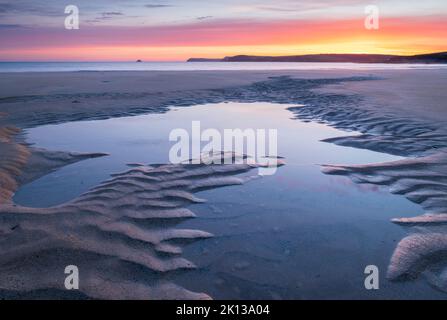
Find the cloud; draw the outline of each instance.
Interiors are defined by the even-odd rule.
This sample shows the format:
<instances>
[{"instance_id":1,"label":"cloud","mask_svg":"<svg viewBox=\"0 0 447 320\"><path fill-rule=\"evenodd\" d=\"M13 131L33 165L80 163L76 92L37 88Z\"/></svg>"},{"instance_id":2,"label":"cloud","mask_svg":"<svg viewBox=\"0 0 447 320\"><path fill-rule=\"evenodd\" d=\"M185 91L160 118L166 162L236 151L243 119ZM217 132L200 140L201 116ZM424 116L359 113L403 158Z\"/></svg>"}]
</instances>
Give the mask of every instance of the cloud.
<instances>
[{"instance_id":1,"label":"cloud","mask_svg":"<svg viewBox=\"0 0 447 320\"><path fill-rule=\"evenodd\" d=\"M85 20L85 22L91 23L100 22L105 20L109 20L114 19L119 17L124 16L124 13L117 11L110 11L108 12L102 12L101 15L93 19Z\"/></svg>"},{"instance_id":2,"label":"cloud","mask_svg":"<svg viewBox=\"0 0 447 320\"><path fill-rule=\"evenodd\" d=\"M445 37L447 26L443 15L426 17L404 17L382 18L381 23L381 33L375 33L365 29L360 19L336 20L270 20L266 21L239 19L225 20L213 19L186 24L142 27L111 27L85 26L74 32L68 32L62 28L34 28L0 29L0 38L2 42L0 49L0 60L20 60L24 61L49 60L96 60L134 60L136 56L148 60L181 60L194 56L217 57L240 54L277 55L286 55L312 53L340 53L355 52L412 54L442 51L446 50Z\"/></svg>"},{"instance_id":3,"label":"cloud","mask_svg":"<svg viewBox=\"0 0 447 320\"><path fill-rule=\"evenodd\" d=\"M257 9L265 11L282 12L295 12L299 10L295 8L284 8L280 7L264 6L258 6Z\"/></svg>"},{"instance_id":4,"label":"cloud","mask_svg":"<svg viewBox=\"0 0 447 320\"><path fill-rule=\"evenodd\" d=\"M200 16L195 19L200 20L204 20L209 19L214 17L212 16Z\"/></svg>"},{"instance_id":5,"label":"cloud","mask_svg":"<svg viewBox=\"0 0 447 320\"><path fill-rule=\"evenodd\" d=\"M271 4L261 4L255 7L257 9L262 11L279 12L300 12L316 10L330 9L340 7L344 7L348 6L350 7L358 5L363 5L364 1L360 0L330 0L308 1L296 1L285 0L281 1L275 1Z\"/></svg>"},{"instance_id":6,"label":"cloud","mask_svg":"<svg viewBox=\"0 0 447 320\"><path fill-rule=\"evenodd\" d=\"M381 34L372 33L364 28L363 22L357 19L339 20L277 20L261 21L240 19L222 20L212 19L188 24L141 27L85 27L71 34L70 41L67 45L67 33L65 29L59 28L38 28L7 30L0 34L4 47L17 48L25 48L42 47L51 48L69 45L75 47L111 46L120 47L141 47L150 46L154 47L201 46L250 46L273 45L280 47L285 45L316 44L323 46L331 46L334 42L343 43L353 41L369 41L373 43L382 41L387 44L391 41L401 40L430 38L434 47L436 42L445 44L445 33L447 29L444 16L436 17L418 17L382 18Z\"/></svg>"},{"instance_id":7,"label":"cloud","mask_svg":"<svg viewBox=\"0 0 447 320\"><path fill-rule=\"evenodd\" d=\"M60 16L62 11L57 10L56 7L51 7L51 5L39 4L34 3L30 2L17 2L13 3L0 3L0 14L27 14L39 16L47 16L51 17L56 16Z\"/></svg>"},{"instance_id":8,"label":"cloud","mask_svg":"<svg viewBox=\"0 0 447 320\"><path fill-rule=\"evenodd\" d=\"M24 28L24 26L17 24L0 24L0 29L11 29Z\"/></svg>"},{"instance_id":9,"label":"cloud","mask_svg":"<svg viewBox=\"0 0 447 320\"><path fill-rule=\"evenodd\" d=\"M10 4L6 3L0 3L0 13L6 13L14 10L14 6Z\"/></svg>"},{"instance_id":10,"label":"cloud","mask_svg":"<svg viewBox=\"0 0 447 320\"><path fill-rule=\"evenodd\" d=\"M105 16L121 16L124 14L121 12L103 12L102 15Z\"/></svg>"},{"instance_id":11,"label":"cloud","mask_svg":"<svg viewBox=\"0 0 447 320\"><path fill-rule=\"evenodd\" d=\"M150 9L157 8L162 8L173 7L173 5L167 4L146 4L145 7L148 8L152 8Z\"/></svg>"}]
</instances>

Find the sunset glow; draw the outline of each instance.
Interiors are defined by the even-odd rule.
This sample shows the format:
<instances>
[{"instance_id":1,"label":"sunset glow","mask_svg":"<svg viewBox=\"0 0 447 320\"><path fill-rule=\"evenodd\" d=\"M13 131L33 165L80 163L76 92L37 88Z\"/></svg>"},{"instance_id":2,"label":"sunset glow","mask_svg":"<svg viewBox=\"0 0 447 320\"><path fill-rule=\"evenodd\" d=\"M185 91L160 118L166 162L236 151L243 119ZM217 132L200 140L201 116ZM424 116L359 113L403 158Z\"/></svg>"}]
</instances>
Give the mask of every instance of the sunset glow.
<instances>
[{"instance_id":1,"label":"sunset glow","mask_svg":"<svg viewBox=\"0 0 447 320\"><path fill-rule=\"evenodd\" d=\"M194 16L192 5L198 1L171 2L167 4L140 5L144 10L137 16L132 10L115 4L109 8L105 2L94 9L80 3L80 30L67 30L63 27L64 15L63 6L50 3L48 7L54 9L51 13L38 8L26 13L26 1L16 1L14 5L21 4L22 11L12 5L6 6L4 2L0 2L0 15L2 19L0 26L0 61L126 61L138 59L149 61L180 61L192 57L218 58L229 55L247 54L252 55L290 55L320 53L373 53L409 55L447 50L447 9L444 1L428 1L433 6L421 8L418 13L406 11L403 1L388 1L381 6L380 26L379 30L367 30L364 25L363 1L321 1L321 6L304 10L311 13L304 16L294 2L286 1L275 2L275 6L283 5L283 9L263 6L260 1L246 1L252 6L252 10L237 5L232 0L203 9ZM191 2L189 11L181 11L187 2ZM32 16L44 16L38 23ZM331 16L329 12L341 12ZM216 12L221 12L221 16L215 16Z\"/></svg>"}]
</instances>

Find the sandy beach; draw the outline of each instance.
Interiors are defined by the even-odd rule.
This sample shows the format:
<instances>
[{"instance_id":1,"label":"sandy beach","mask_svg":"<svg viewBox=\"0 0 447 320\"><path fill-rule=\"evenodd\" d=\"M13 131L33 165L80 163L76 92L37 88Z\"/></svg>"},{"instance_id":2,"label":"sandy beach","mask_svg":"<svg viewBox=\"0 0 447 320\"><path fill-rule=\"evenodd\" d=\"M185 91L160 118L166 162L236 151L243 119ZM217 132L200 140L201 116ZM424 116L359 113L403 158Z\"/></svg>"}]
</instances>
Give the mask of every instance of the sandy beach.
<instances>
[{"instance_id":1,"label":"sandy beach","mask_svg":"<svg viewBox=\"0 0 447 320\"><path fill-rule=\"evenodd\" d=\"M205 292L193 292L158 274L196 268L195 263L182 255L182 248L191 242L213 237L207 230L180 229L175 226L178 219L194 219L196 214L187 208L188 204L202 202L194 193L202 190L245 184L251 177L240 178L239 173L251 174L253 166L234 164L223 169L216 166L160 165L135 164L123 173L110 172L112 178L69 202L50 208L34 208L17 205L11 200L20 187L62 167L87 159L106 156L101 149L91 153L80 153L75 150L47 150L29 145L21 131L38 126L84 120L95 120L154 113L167 113L171 106L179 107L222 102L260 102L298 104L304 106L290 108L291 116L304 121L323 123L342 130L359 132L360 134L324 139L330 143L405 157L395 162L352 165L340 163L321 163L324 174L348 177L358 184L387 186L391 193L401 195L420 206L426 214L416 217L395 217L392 222L404 228L407 235L397 243L387 271L387 282L422 278L439 292L447 292L445 275L447 242L447 105L447 70L407 70L236 71L194 71L7 73L0 74L0 239L0 287L7 297L43 290L60 289L64 274L58 278L52 277L70 256L83 260L83 268L89 270L79 298L170 299L184 298L207 299L214 297ZM150 271L144 284L137 280L126 263L132 263ZM161 226L155 230L139 225L138 219ZM64 297L59 291L55 296Z\"/></svg>"}]
</instances>

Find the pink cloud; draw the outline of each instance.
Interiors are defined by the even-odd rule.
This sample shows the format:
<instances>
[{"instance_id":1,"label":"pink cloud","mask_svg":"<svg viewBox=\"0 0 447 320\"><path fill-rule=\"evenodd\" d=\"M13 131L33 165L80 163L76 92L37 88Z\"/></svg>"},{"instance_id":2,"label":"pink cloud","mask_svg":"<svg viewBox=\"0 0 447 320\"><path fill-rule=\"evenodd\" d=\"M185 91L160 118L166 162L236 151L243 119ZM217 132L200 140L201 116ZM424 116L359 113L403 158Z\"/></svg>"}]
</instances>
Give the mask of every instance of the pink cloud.
<instances>
[{"instance_id":1,"label":"pink cloud","mask_svg":"<svg viewBox=\"0 0 447 320\"><path fill-rule=\"evenodd\" d=\"M0 28L0 37L3 49L0 49L0 59L5 55L1 52L14 50L19 53L34 49L69 48L87 49L91 47L180 47L259 46L278 45L276 46L315 44L323 45L339 41L361 40L388 41L394 39L397 47L406 41L410 43L424 43L426 50L430 52L430 44L427 48L427 40L431 41L434 49L440 46L447 48L447 25L445 16L428 16L422 17L385 18L381 20L381 28L376 31L364 30L362 19L340 20L322 20L316 21L302 20L278 21L240 20L202 21L195 23L179 25L148 27L104 27L82 26L80 30L70 30L51 28ZM412 53L411 48L398 48L405 49Z\"/></svg>"}]
</instances>

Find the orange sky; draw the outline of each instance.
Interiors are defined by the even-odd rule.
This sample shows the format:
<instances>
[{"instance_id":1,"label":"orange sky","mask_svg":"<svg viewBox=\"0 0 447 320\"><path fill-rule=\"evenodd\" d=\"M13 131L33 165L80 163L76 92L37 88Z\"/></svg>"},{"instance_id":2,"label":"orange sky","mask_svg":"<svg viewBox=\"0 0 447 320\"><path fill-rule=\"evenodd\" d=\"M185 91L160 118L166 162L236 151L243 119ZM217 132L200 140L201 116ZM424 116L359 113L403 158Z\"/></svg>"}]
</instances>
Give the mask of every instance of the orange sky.
<instances>
[{"instance_id":1,"label":"orange sky","mask_svg":"<svg viewBox=\"0 0 447 320\"><path fill-rule=\"evenodd\" d=\"M2 44L0 48L0 60L19 61L132 61L136 59L159 61L175 61L184 60L190 57L204 57L213 58L239 54L262 55L286 55L316 53L355 53L412 54L447 51L447 17L442 15L430 15L421 17L397 17L380 19L380 30L365 30L363 19L321 20L246 20L228 19L149 27L121 26L91 26L83 27L79 30L66 30L62 28L0 28L0 37Z\"/></svg>"}]
</instances>

